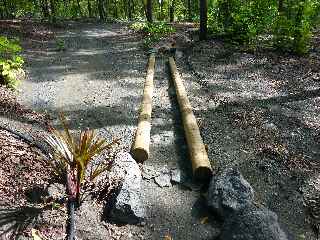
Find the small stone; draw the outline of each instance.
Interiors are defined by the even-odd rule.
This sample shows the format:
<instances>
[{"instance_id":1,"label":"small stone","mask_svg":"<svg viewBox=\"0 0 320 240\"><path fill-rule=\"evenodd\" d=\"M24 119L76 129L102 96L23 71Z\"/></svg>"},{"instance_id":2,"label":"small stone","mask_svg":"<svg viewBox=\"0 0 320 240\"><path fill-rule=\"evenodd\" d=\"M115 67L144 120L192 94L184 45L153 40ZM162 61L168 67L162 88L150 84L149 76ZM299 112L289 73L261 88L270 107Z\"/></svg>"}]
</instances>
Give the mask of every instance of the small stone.
<instances>
[{"instance_id":1,"label":"small stone","mask_svg":"<svg viewBox=\"0 0 320 240\"><path fill-rule=\"evenodd\" d=\"M65 186L63 184L55 183L50 185L49 185L47 189L47 193L49 198L55 200L59 200L64 199L65 195Z\"/></svg>"},{"instance_id":2,"label":"small stone","mask_svg":"<svg viewBox=\"0 0 320 240\"><path fill-rule=\"evenodd\" d=\"M263 162L258 163L257 165L260 170L264 172L266 171L266 172L270 170L272 167L272 165L268 162L263 161Z\"/></svg>"},{"instance_id":3,"label":"small stone","mask_svg":"<svg viewBox=\"0 0 320 240\"><path fill-rule=\"evenodd\" d=\"M169 173L160 173L160 175L154 178L156 184L157 184L161 187L169 187L173 186L171 184L171 177Z\"/></svg>"},{"instance_id":4,"label":"small stone","mask_svg":"<svg viewBox=\"0 0 320 240\"><path fill-rule=\"evenodd\" d=\"M263 128L268 131L277 131L278 129L278 127L273 123L265 123L264 125L263 123Z\"/></svg>"},{"instance_id":5,"label":"small stone","mask_svg":"<svg viewBox=\"0 0 320 240\"><path fill-rule=\"evenodd\" d=\"M175 58L178 59L182 58L183 56L183 52L178 50L175 52Z\"/></svg>"},{"instance_id":6,"label":"small stone","mask_svg":"<svg viewBox=\"0 0 320 240\"><path fill-rule=\"evenodd\" d=\"M320 73L316 73L312 75L312 79L315 81L319 81L320 79Z\"/></svg>"},{"instance_id":7,"label":"small stone","mask_svg":"<svg viewBox=\"0 0 320 240\"><path fill-rule=\"evenodd\" d=\"M110 239L110 235L108 230L103 224L101 220L101 212L102 208L96 203L91 201L84 201L80 206L80 207L76 212L75 216L76 232L76 238L79 239L94 239L99 240Z\"/></svg>"},{"instance_id":8,"label":"small stone","mask_svg":"<svg viewBox=\"0 0 320 240\"><path fill-rule=\"evenodd\" d=\"M181 171L180 169L171 169L171 182L174 183L181 183L185 181L186 177Z\"/></svg>"},{"instance_id":9,"label":"small stone","mask_svg":"<svg viewBox=\"0 0 320 240\"><path fill-rule=\"evenodd\" d=\"M153 167L145 165L143 165L142 168L142 177L145 179L149 180L156 177L160 175L160 173L156 171Z\"/></svg>"},{"instance_id":10,"label":"small stone","mask_svg":"<svg viewBox=\"0 0 320 240\"><path fill-rule=\"evenodd\" d=\"M268 209L255 207L250 207L235 213L226 218L221 231L220 239L227 240L235 240L233 239L242 240L254 239L265 240L286 240L288 239L286 235L279 225L278 218L276 214Z\"/></svg>"},{"instance_id":11,"label":"small stone","mask_svg":"<svg viewBox=\"0 0 320 240\"><path fill-rule=\"evenodd\" d=\"M140 226L142 227L146 226L146 222L145 221L141 221L143 222L140 222Z\"/></svg>"},{"instance_id":12,"label":"small stone","mask_svg":"<svg viewBox=\"0 0 320 240\"><path fill-rule=\"evenodd\" d=\"M253 188L251 186L243 177L238 170L234 169L227 169L220 174L220 175L213 177L210 183L208 194L208 206L221 217L225 217L231 213L242 210L247 207L252 205L254 194Z\"/></svg>"},{"instance_id":13,"label":"small stone","mask_svg":"<svg viewBox=\"0 0 320 240\"><path fill-rule=\"evenodd\" d=\"M111 169L110 176L118 177L122 178L121 187L117 196L116 197L115 202L111 208L110 215L111 220L121 223L125 223L134 224L138 223L144 219L145 215L145 208L141 199L141 184L142 178L140 169L136 161L132 158L130 154L122 152L123 153L118 154Z\"/></svg>"},{"instance_id":14,"label":"small stone","mask_svg":"<svg viewBox=\"0 0 320 240\"><path fill-rule=\"evenodd\" d=\"M155 143L160 143L161 141L161 135L159 134L152 136L152 142Z\"/></svg>"}]
</instances>

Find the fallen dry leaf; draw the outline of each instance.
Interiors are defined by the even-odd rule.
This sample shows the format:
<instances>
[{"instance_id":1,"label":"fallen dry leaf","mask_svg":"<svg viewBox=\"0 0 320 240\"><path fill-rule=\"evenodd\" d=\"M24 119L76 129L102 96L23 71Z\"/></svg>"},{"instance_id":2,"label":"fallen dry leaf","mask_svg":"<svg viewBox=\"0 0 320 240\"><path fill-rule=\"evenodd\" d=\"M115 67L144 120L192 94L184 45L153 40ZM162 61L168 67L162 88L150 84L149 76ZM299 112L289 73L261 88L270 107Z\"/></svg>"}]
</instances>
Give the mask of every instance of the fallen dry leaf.
<instances>
[{"instance_id":1,"label":"fallen dry leaf","mask_svg":"<svg viewBox=\"0 0 320 240\"><path fill-rule=\"evenodd\" d=\"M207 217L203 217L200 221L201 224L207 224L209 221L209 217L205 216Z\"/></svg>"},{"instance_id":2,"label":"fallen dry leaf","mask_svg":"<svg viewBox=\"0 0 320 240\"><path fill-rule=\"evenodd\" d=\"M32 239L35 240L42 240L40 236L39 235L39 231L33 228L32 229L31 231L32 235Z\"/></svg>"},{"instance_id":3,"label":"fallen dry leaf","mask_svg":"<svg viewBox=\"0 0 320 240\"><path fill-rule=\"evenodd\" d=\"M165 235L164 238L164 240L173 240L172 236L170 235Z\"/></svg>"}]
</instances>

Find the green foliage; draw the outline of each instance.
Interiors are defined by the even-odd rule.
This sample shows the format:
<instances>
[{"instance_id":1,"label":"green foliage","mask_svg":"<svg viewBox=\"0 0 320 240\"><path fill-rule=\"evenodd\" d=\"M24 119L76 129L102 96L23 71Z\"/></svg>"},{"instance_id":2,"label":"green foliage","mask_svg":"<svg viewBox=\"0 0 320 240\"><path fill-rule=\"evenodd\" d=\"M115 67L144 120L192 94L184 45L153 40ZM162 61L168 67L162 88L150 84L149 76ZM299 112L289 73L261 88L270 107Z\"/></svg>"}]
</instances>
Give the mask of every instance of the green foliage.
<instances>
[{"instance_id":1,"label":"green foliage","mask_svg":"<svg viewBox=\"0 0 320 240\"><path fill-rule=\"evenodd\" d=\"M65 41L61 39L57 39L56 41L57 51L65 51L66 49L65 45Z\"/></svg>"},{"instance_id":2,"label":"green foliage","mask_svg":"<svg viewBox=\"0 0 320 240\"><path fill-rule=\"evenodd\" d=\"M310 40L312 36L312 26L315 21L316 17L315 11L318 6L314 4L316 1L306 0L300 0L294 2L288 1L285 6L285 10L280 13L274 25L274 43L277 48L286 51L292 51L298 54L304 54L308 53Z\"/></svg>"},{"instance_id":3,"label":"green foliage","mask_svg":"<svg viewBox=\"0 0 320 240\"><path fill-rule=\"evenodd\" d=\"M240 42L247 42L254 41L258 35L264 32L270 28L271 24L277 13L276 6L273 4L274 0L250 0L246 1L242 0L216 0L214 4L211 7L208 18L209 26L209 30L216 33L222 33Z\"/></svg>"},{"instance_id":4,"label":"green foliage","mask_svg":"<svg viewBox=\"0 0 320 240\"><path fill-rule=\"evenodd\" d=\"M162 36L170 34L175 32L175 29L171 26L169 25L165 22L156 22L158 23L147 24L147 25L144 29L144 31L150 34L154 34Z\"/></svg>"},{"instance_id":5,"label":"green foliage","mask_svg":"<svg viewBox=\"0 0 320 240\"><path fill-rule=\"evenodd\" d=\"M264 39L268 45L271 45L277 49L303 54L308 52L309 45L314 27L318 26L320 22L320 0L210 0L208 3L208 23L209 33L225 37L233 42L244 44L250 47L255 47L262 43L261 40ZM0 18L23 17L39 17L49 20L76 19L90 17L100 18L104 21L107 19L130 21L133 19L142 21L131 25L132 30L144 32L146 36L143 44L147 47L158 41L164 36L174 31L171 27L162 21L168 20L169 21L170 9L174 9L174 20L182 21L191 20L194 22L199 22L199 2L188 0L171 0L155 1L153 5L152 10L154 21L161 21L153 24L148 24L144 22L145 18L146 0L133 0L127 1L113 0L109 2L97 0L74 0L64 1L60 0L48 1L38 1L28 0L24 1L16 0L1 0L4 4L0 6ZM57 41L57 49L61 51L65 50L64 41Z\"/></svg>"},{"instance_id":6,"label":"green foliage","mask_svg":"<svg viewBox=\"0 0 320 240\"><path fill-rule=\"evenodd\" d=\"M146 22L136 22L132 24L131 24L130 28L135 31L139 32L143 32L147 34L152 34L164 36L175 32L175 29L171 26L164 22L148 23Z\"/></svg>"},{"instance_id":7,"label":"green foliage","mask_svg":"<svg viewBox=\"0 0 320 240\"><path fill-rule=\"evenodd\" d=\"M144 45L145 48L148 48L153 44L157 42L162 38L176 31L173 27L169 25L165 22L148 23L144 22L136 22L138 23L134 23L129 27L137 32L141 32L145 34Z\"/></svg>"},{"instance_id":8,"label":"green foliage","mask_svg":"<svg viewBox=\"0 0 320 240\"><path fill-rule=\"evenodd\" d=\"M215 0L209 4L208 25L211 32L217 35L223 35L235 41L249 45L256 45L260 40L262 35L272 35L273 45L278 49L285 51L292 51L298 54L304 54L308 52L309 44L312 34L312 29L319 20L320 1L314 0L299 0L295 1L289 0L283 0L282 8L278 5L280 1L272 0Z\"/></svg>"},{"instance_id":9,"label":"green foliage","mask_svg":"<svg viewBox=\"0 0 320 240\"><path fill-rule=\"evenodd\" d=\"M106 143L105 139L99 138L93 130L87 130L81 131L79 139L77 139L71 134L65 118L61 113L60 118L64 131L60 132L56 130L52 130L52 134L46 138L46 141L53 150L53 159L48 163L50 163L55 174L65 180L67 185L69 197L72 199L79 201L80 199L81 186L83 185L85 179L92 181L103 172L110 170L112 161L102 161L98 163L94 163L95 157L106 151L111 151L118 140L115 140L108 144Z\"/></svg>"},{"instance_id":10,"label":"green foliage","mask_svg":"<svg viewBox=\"0 0 320 240\"><path fill-rule=\"evenodd\" d=\"M0 37L0 83L2 83L6 85L11 88L16 89L20 82L18 79L18 74L19 72L23 72L22 67L24 63L24 61L22 57L18 55L21 51L22 49L20 45L19 44L17 39L11 40L10 41L7 37L1 36Z\"/></svg>"},{"instance_id":11,"label":"green foliage","mask_svg":"<svg viewBox=\"0 0 320 240\"><path fill-rule=\"evenodd\" d=\"M148 24L147 22L134 22L134 23L130 25L130 29L131 29L137 32L141 32L145 30L147 28Z\"/></svg>"}]
</instances>

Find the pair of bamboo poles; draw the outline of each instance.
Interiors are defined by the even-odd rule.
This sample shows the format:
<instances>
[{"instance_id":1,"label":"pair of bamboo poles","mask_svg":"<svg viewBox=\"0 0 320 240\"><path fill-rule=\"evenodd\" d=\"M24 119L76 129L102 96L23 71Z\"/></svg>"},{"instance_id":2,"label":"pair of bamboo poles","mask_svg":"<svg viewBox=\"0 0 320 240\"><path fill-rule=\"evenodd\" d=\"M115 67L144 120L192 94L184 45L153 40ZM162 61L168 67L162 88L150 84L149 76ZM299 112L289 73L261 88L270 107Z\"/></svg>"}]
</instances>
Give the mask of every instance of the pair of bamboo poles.
<instances>
[{"instance_id":1,"label":"pair of bamboo poles","mask_svg":"<svg viewBox=\"0 0 320 240\"><path fill-rule=\"evenodd\" d=\"M200 131L190 103L181 77L178 71L173 57L169 57L169 64L172 78L174 82L177 97L182 117L183 124L193 170L193 175L196 180L207 181L212 177L212 170L204 144L200 134ZM138 162L143 162L149 158L149 153L151 124L152 102L153 91L154 87L153 84L155 61L155 55L150 53L147 69L147 74L144 88L142 104L140 109L140 113L138 122L138 126L133 144L131 150L132 157Z\"/></svg>"}]
</instances>

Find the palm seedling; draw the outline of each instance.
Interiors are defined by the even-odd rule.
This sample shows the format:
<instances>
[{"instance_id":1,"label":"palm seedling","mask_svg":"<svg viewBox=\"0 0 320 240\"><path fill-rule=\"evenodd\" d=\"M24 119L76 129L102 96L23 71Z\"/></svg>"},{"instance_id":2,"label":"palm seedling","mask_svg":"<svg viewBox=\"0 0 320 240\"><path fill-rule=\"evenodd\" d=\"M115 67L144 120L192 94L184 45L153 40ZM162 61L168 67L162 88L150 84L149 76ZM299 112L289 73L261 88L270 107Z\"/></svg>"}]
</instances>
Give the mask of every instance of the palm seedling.
<instances>
[{"instance_id":1,"label":"palm seedling","mask_svg":"<svg viewBox=\"0 0 320 240\"><path fill-rule=\"evenodd\" d=\"M119 140L114 140L110 143L106 143L105 139L99 138L94 130L90 130L88 129L81 131L79 139L77 139L71 134L65 118L61 113L60 118L63 128L62 132L52 129L51 135L46 137L46 141L53 151L53 156L49 162L53 169L55 174L64 179L66 183L70 215L69 218L69 235L68 239L74 239L74 221L73 216L74 212L74 208L80 204L80 198L81 188L85 179L92 181L103 172L110 170L111 166L111 161L94 163L94 159L104 151L110 151Z\"/></svg>"}]
</instances>

